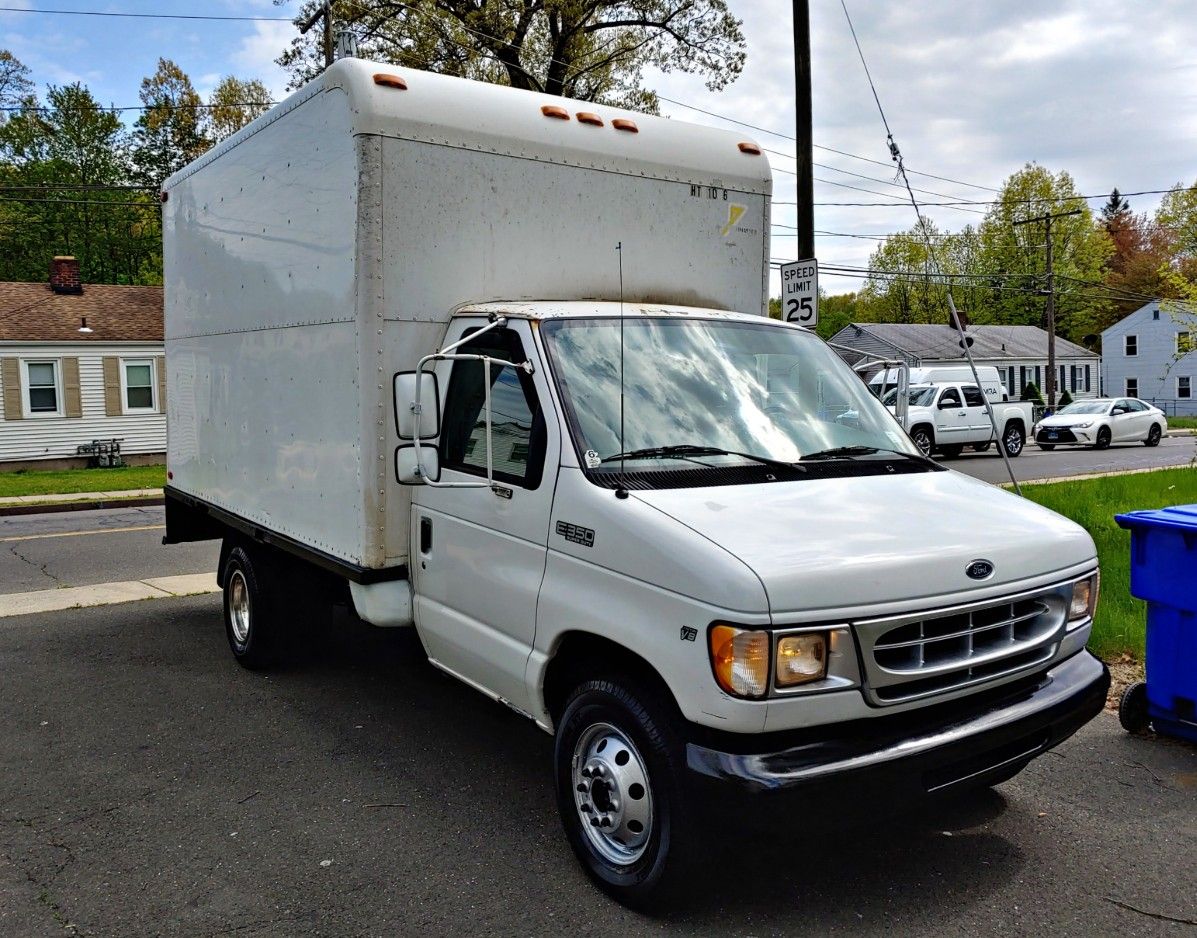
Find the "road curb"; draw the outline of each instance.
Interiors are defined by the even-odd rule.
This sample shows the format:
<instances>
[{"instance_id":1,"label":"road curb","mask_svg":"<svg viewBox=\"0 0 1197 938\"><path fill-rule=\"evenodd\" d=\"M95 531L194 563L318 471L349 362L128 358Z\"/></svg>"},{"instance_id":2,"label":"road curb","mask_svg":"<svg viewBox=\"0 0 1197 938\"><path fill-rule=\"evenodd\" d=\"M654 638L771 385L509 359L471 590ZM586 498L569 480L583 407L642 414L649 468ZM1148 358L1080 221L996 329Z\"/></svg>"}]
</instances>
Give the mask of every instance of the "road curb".
<instances>
[{"instance_id":1,"label":"road curb","mask_svg":"<svg viewBox=\"0 0 1197 938\"><path fill-rule=\"evenodd\" d=\"M1172 465L1124 470L1116 470L1094 473L1038 479L1018 480L1019 486L1055 484L1118 476L1123 476L1161 472L1173 470L1194 470L1193 465ZM1008 488L1013 488L1013 483L1009 482L996 483L999 487Z\"/></svg>"},{"instance_id":2,"label":"road curb","mask_svg":"<svg viewBox=\"0 0 1197 938\"><path fill-rule=\"evenodd\" d=\"M150 496L146 497L112 498L85 500L74 502L51 502L4 505L0 506L0 516L8 516L105 509L128 507L160 506L164 504L164 496Z\"/></svg>"}]
</instances>

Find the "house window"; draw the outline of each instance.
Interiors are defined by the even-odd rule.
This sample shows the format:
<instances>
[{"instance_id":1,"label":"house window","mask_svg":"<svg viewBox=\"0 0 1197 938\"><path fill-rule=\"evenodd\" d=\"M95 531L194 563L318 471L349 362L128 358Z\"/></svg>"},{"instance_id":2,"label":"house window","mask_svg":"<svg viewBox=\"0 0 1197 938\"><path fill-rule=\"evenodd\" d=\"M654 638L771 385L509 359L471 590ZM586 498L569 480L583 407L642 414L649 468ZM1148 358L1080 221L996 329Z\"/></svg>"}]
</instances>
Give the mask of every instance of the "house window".
<instances>
[{"instance_id":1,"label":"house window","mask_svg":"<svg viewBox=\"0 0 1197 938\"><path fill-rule=\"evenodd\" d=\"M1153 321L1158 321L1160 317L1160 311L1156 308L1153 312Z\"/></svg>"},{"instance_id":2,"label":"house window","mask_svg":"<svg viewBox=\"0 0 1197 938\"><path fill-rule=\"evenodd\" d=\"M1191 399L1191 378L1188 376L1178 376L1177 381L1177 397L1180 399Z\"/></svg>"},{"instance_id":3,"label":"house window","mask_svg":"<svg viewBox=\"0 0 1197 938\"><path fill-rule=\"evenodd\" d=\"M1137 335L1127 335L1124 339L1124 348L1125 356L1130 357L1136 357L1138 348L1137 343Z\"/></svg>"},{"instance_id":4,"label":"house window","mask_svg":"<svg viewBox=\"0 0 1197 938\"><path fill-rule=\"evenodd\" d=\"M1176 351L1178 356L1183 356L1193 350L1192 335L1189 331L1182 331L1177 333L1176 340Z\"/></svg>"},{"instance_id":5,"label":"house window","mask_svg":"<svg viewBox=\"0 0 1197 938\"><path fill-rule=\"evenodd\" d=\"M154 411L154 364L151 359L144 360L124 360L122 364L123 394L126 412Z\"/></svg>"},{"instance_id":6,"label":"house window","mask_svg":"<svg viewBox=\"0 0 1197 938\"><path fill-rule=\"evenodd\" d=\"M1125 382L1125 396L1138 398L1138 383L1137 378L1127 378Z\"/></svg>"},{"instance_id":7,"label":"house window","mask_svg":"<svg viewBox=\"0 0 1197 938\"><path fill-rule=\"evenodd\" d=\"M57 361L25 361L27 396L27 406L29 415L59 415L61 396L59 386L59 370Z\"/></svg>"}]
</instances>

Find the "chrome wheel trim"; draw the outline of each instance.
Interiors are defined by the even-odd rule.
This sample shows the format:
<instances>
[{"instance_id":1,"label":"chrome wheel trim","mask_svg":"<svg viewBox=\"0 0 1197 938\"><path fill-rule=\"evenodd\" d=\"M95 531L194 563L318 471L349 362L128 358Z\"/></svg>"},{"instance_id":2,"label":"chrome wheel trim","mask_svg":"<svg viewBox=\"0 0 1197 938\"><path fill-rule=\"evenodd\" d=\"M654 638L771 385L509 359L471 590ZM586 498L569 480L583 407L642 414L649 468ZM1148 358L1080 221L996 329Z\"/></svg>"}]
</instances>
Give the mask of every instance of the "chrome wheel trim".
<instances>
[{"instance_id":1,"label":"chrome wheel trim","mask_svg":"<svg viewBox=\"0 0 1197 938\"><path fill-rule=\"evenodd\" d=\"M1016 427L1012 427L1007 430L1004 442L1006 448L1007 454L1013 455L1021 451L1023 444L1020 431Z\"/></svg>"},{"instance_id":2,"label":"chrome wheel trim","mask_svg":"<svg viewBox=\"0 0 1197 938\"><path fill-rule=\"evenodd\" d=\"M228 617L234 639L238 646L243 647L247 644L250 635L251 623L249 592L243 572L238 569L231 574L229 582L229 602Z\"/></svg>"},{"instance_id":3,"label":"chrome wheel trim","mask_svg":"<svg viewBox=\"0 0 1197 938\"><path fill-rule=\"evenodd\" d=\"M932 452L933 446L930 435L923 431L914 433L913 441L923 456L930 457Z\"/></svg>"},{"instance_id":4,"label":"chrome wheel trim","mask_svg":"<svg viewBox=\"0 0 1197 938\"><path fill-rule=\"evenodd\" d=\"M626 866L639 860L647 849L654 823L653 803L647 768L637 749L622 731L610 724L597 722L584 730L576 743L571 764L571 775L575 804L581 826L589 843L606 861L618 866Z\"/></svg>"}]
</instances>

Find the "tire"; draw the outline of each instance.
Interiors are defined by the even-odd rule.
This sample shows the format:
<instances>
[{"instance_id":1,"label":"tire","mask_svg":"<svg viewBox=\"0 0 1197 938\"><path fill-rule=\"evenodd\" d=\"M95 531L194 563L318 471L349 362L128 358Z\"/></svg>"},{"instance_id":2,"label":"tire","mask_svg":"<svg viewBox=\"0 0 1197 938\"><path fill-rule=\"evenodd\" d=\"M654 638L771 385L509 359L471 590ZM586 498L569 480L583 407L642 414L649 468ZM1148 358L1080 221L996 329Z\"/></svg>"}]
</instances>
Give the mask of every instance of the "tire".
<instances>
[{"instance_id":1,"label":"tire","mask_svg":"<svg viewBox=\"0 0 1197 938\"><path fill-rule=\"evenodd\" d=\"M244 546L235 546L229 552L223 572L224 594L224 617L227 640L234 657L243 667L252 670L264 669L274 662L277 651L280 626L278 611L280 604L273 588L273 573L268 560L255 550L253 557Z\"/></svg>"},{"instance_id":2,"label":"tire","mask_svg":"<svg viewBox=\"0 0 1197 938\"><path fill-rule=\"evenodd\" d=\"M918 426L911 431L910 436L922 455L929 458L931 457L934 447L934 440L931 432L926 426Z\"/></svg>"},{"instance_id":3,"label":"tire","mask_svg":"<svg viewBox=\"0 0 1197 938\"><path fill-rule=\"evenodd\" d=\"M1105 450L1111 445L1111 433L1108 427L1103 427L1099 429L1094 445L1094 450Z\"/></svg>"},{"instance_id":4,"label":"tire","mask_svg":"<svg viewBox=\"0 0 1197 938\"><path fill-rule=\"evenodd\" d=\"M940 451L943 456L950 458L955 458L961 455L963 451L963 445L959 444L951 444L953 445L941 446Z\"/></svg>"},{"instance_id":5,"label":"tire","mask_svg":"<svg viewBox=\"0 0 1197 938\"><path fill-rule=\"evenodd\" d=\"M1007 424L1002 437L1002 445L1008 457L1013 458L1020 456L1025 446L1026 440L1025 432L1021 424L1013 421Z\"/></svg>"},{"instance_id":6,"label":"tire","mask_svg":"<svg viewBox=\"0 0 1197 938\"><path fill-rule=\"evenodd\" d=\"M1141 681L1130 684L1124 691L1120 699L1118 712L1121 725L1128 733L1139 733L1147 729L1150 721L1149 716L1147 692L1147 684Z\"/></svg>"},{"instance_id":7,"label":"tire","mask_svg":"<svg viewBox=\"0 0 1197 938\"><path fill-rule=\"evenodd\" d=\"M1039 443L1038 446L1040 450L1047 451L1051 451L1055 449L1055 444L1047 444Z\"/></svg>"},{"instance_id":8,"label":"tire","mask_svg":"<svg viewBox=\"0 0 1197 938\"><path fill-rule=\"evenodd\" d=\"M987 452L992 445L992 441L987 441L983 443L976 443L971 445L971 448L974 452L981 453Z\"/></svg>"},{"instance_id":9,"label":"tire","mask_svg":"<svg viewBox=\"0 0 1197 938\"><path fill-rule=\"evenodd\" d=\"M633 907L647 907L678 887L689 864L697 859L698 828L683 789L684 747L674 728L680 718L662 695L627 677L583 681L568 698L555 739L554 760L558 807L567 838L580 863L598 887L618 901Z\"/></svg>"},{"instance_id":10,"label":"tire","mask_svg":"<svg viewBox=\"0 0 1197 938\"><path fill-rule=\"evenodd\" d=\"M1149 430L1147 438L1144 442L1147 447L1155 447L1159 445L1162 437L1162 431L1159 424L1153 424Z\"/></svg>"}]
</instances>

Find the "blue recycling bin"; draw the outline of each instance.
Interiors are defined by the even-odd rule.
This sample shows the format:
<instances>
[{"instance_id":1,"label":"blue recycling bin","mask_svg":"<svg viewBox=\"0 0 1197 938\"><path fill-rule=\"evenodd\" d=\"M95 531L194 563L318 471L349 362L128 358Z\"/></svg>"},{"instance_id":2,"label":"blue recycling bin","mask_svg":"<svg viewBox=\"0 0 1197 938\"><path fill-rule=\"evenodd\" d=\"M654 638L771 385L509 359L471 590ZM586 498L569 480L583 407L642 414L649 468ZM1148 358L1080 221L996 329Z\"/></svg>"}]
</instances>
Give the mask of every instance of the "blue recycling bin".
<instances>
[{"instance_id":1,"label":"blue recycling bin","mask_svg":"<svg viewBox=\"0 0 1197 938\"><path fill-rule=\"evenodd\" d=\"M1134 732L1150 724L1159 732L1197 742L1197 505L1185 505L1156 510L1132 512L1115 516L1118 524L1131 532L1131 594L1147 602L1146 661L1147 682L1130 686L1123 695L1119 711L1123 726Z\"/></svg>"}]
</instances>

